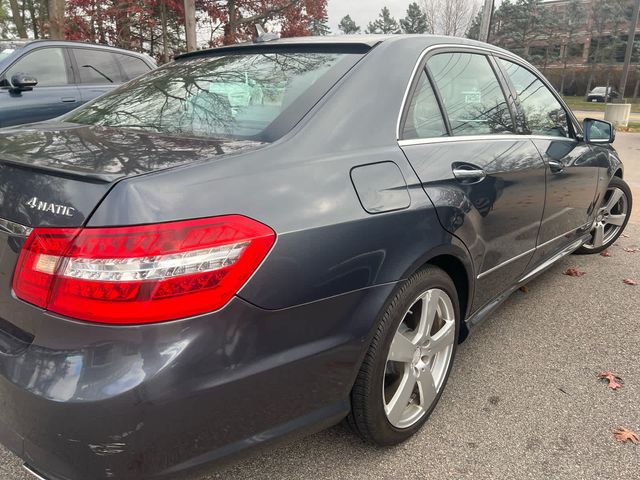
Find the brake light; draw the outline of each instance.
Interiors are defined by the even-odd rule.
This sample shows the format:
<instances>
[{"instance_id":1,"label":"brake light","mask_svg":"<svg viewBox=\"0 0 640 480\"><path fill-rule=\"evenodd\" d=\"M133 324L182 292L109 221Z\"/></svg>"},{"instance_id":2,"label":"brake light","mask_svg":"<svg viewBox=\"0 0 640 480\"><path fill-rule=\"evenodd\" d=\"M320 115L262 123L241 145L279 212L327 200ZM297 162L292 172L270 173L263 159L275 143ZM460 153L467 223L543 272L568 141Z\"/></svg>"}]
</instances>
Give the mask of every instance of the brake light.
<instances>
[{"instance_id":1,"label":"brake light","mask_svg":"<svg viewBox=\"0 0 640 480\"><path fill-rule=\"evenodd\" d=\"M187 317L215 310L225 305L255 271L275 242L275 233L267 226L242 216L232 215L202 219L128 227L70 229L60 228L35 228L27 240L21 252L12 286L19 298L43 308L69 317L95 322L118 324L149 323Z\"/></svg>"}]
</instances>

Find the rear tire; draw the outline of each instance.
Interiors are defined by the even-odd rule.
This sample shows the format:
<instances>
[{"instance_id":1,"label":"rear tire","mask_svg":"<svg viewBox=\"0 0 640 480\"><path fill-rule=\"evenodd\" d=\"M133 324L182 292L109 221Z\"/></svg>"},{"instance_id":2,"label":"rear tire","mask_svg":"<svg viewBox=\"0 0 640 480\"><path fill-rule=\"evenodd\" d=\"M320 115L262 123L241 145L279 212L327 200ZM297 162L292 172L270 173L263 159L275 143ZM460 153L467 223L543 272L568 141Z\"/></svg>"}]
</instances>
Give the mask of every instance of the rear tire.
<instances>
[{"instance_id":1,"label":"rear tire","mask_svg":"<svg viewBox=\"0 0 640 480\"><path fill-rule=\"evenodd\" d=\"M445 387L455 355L460 325L459 301L455 287L449 276L442 270L434 266L427 266L410 277L387 305L383 313L352 390L351 397L352 409L347 422L366 441L382 446L394 445L403 442L419 430L434 409Z\"/></svg>"},{"instance_id":2,"label":"rear tire","mask_svg":"<svg viewBox=\"0 0 640 480\"><path fill-rule=\"evenodd\" d=\"M632 194L630 189L626 182L618 177L613 177L611 180L601 206L598 211L591 233L591 238L576 251L577 254L595 254L603 251L612 245L619 237L623 232L629 220L632 208Z\"/></svg>"}]
</instances>

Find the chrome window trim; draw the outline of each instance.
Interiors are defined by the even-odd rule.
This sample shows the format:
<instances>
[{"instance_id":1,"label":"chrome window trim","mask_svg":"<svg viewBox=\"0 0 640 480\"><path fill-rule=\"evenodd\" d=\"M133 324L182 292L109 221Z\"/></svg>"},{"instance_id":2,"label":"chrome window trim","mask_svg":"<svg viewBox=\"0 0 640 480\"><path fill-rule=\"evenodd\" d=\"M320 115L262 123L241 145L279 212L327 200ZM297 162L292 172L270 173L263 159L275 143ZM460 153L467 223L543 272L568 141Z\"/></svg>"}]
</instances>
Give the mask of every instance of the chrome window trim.
<instances>
[{"instance_id":1,"label":"chrome window trim","mask_svg":"<svg viewBox=\"0 0 640 480\"><path fill-rule=\"evenodd\" d=\"M400 146L409 146L408 142L420 141L420 143L411 143L411 144L434 143L430 140L445 141L454 141L449 139L453 139L460 140L471 137L475 140L497 139L495 137L504 137L508 135L494 134L471 136L461 136L431 137L423 139L415 139L405 140L401 138L401 126L403 113L407 105L408 98L413 84L425 57L434 51L442 49L450 52L471 51L506 59L530 71L549 89L554 97L572 118L574 124L580 128L580 124L571 110L561 98L559 98L554 88L538 70L532 65L511 52L473 45L469 45L452 43L453 44L441 44L431 45L422 51L414 67L408 83L405 90L398 115L396 126L396 139L400 144ZM579 141L575 138L535 135L513 134L508 134L511 136L522 138L551 139L560 140ZM576 131L576 136L582 132Z\"/></svg>"},{"instance_id":2,"label":"chrome window trim","mask_svg":"<svg viewBox=\"0 0 640 480\"><path fill-rule=\"evenodd\" d=\"M495 50L491 48L483 47L472 45L467 45L460 43L452 43L450 44L441 44L431 45L422 51L414 67L401 102L401 107L398 115L396 129L396 139L401 142L401 133L400 129L402 121L402 115L405 109L411 88L421 65L425 57L432 52L436 50L445 49L449 51L467 51L469 50L490 55L499 54L511 59L522 61L517 56L505 51Z\"/></svg>"},{"instance_id":3,"label":"chrome window trim","mask_svg":"<svg viewBox=\"0 0 640 480\"><path fill-rule=\"evenodd\" d=\"M33 229L33 228L26 226L20 224L0 217L0 231L13 235L25 237L29 236Z\"/></svg>"},{"instance_id":4,"label":"chrome window trim","mask_svg":"<svg viewBox=\"0 0 640 480\"><path fill-rule=\"evenodd\" d=\"M543 140L562 141L577 142L577 140L573 138L552 136L536 135L502 134L486 134L484 135L452 136L422 138L414 139L398 140L398 144L402 147L407 146L429 144L454 142L469 141L481 141L518 140Z\"/></svg>"}]
</instances>

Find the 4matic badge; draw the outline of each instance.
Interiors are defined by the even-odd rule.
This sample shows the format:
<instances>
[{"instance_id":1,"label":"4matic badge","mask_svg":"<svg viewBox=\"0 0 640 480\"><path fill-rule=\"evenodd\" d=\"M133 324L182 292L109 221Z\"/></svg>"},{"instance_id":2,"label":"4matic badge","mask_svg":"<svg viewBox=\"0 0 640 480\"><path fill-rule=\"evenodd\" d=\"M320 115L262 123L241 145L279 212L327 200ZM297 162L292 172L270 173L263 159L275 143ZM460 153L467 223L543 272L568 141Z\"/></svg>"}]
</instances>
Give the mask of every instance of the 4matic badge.
<instances>
[{"instance_id":1,"label":"4matic badge","mask_svg":"<svg viewBox=\"0 0 640 480\"><path fill-rule=\"evenodd\" d=\"M40 200L36 197L32 197L26 204L28 206L33 209L46 212L50 212L56 215L61 215L70 217L74 215L75 211L75 208L68 206L47 202Z\"/></svg>"}]
</instances>

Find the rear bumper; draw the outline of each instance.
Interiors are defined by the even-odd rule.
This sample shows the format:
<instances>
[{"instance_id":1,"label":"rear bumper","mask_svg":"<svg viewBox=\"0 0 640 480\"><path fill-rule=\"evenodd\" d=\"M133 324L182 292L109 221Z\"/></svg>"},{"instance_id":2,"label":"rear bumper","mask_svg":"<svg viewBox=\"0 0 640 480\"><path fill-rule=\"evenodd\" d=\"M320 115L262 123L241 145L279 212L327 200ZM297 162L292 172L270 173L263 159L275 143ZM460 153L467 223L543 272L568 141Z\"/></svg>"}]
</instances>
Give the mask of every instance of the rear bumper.
<instances>
[{"instance_id":1,"label":"rear bumper","mask_svg":"<svg viewBox=\"0 0 640 480\"><path fill-rule=\"evenodd\" d=\"M279 311L262 310L236 297L223 310L199 317L156 325L117 327L88 324L62 319L32 308L33 342L0 355L0 441L24 460L33 470L49 480L76 480L172 478L255 445L271 441L293 432L317 430L341 420L349 410L348 396L376 316L394 286L390 283Z\"/></svg>"}]
</instances>

